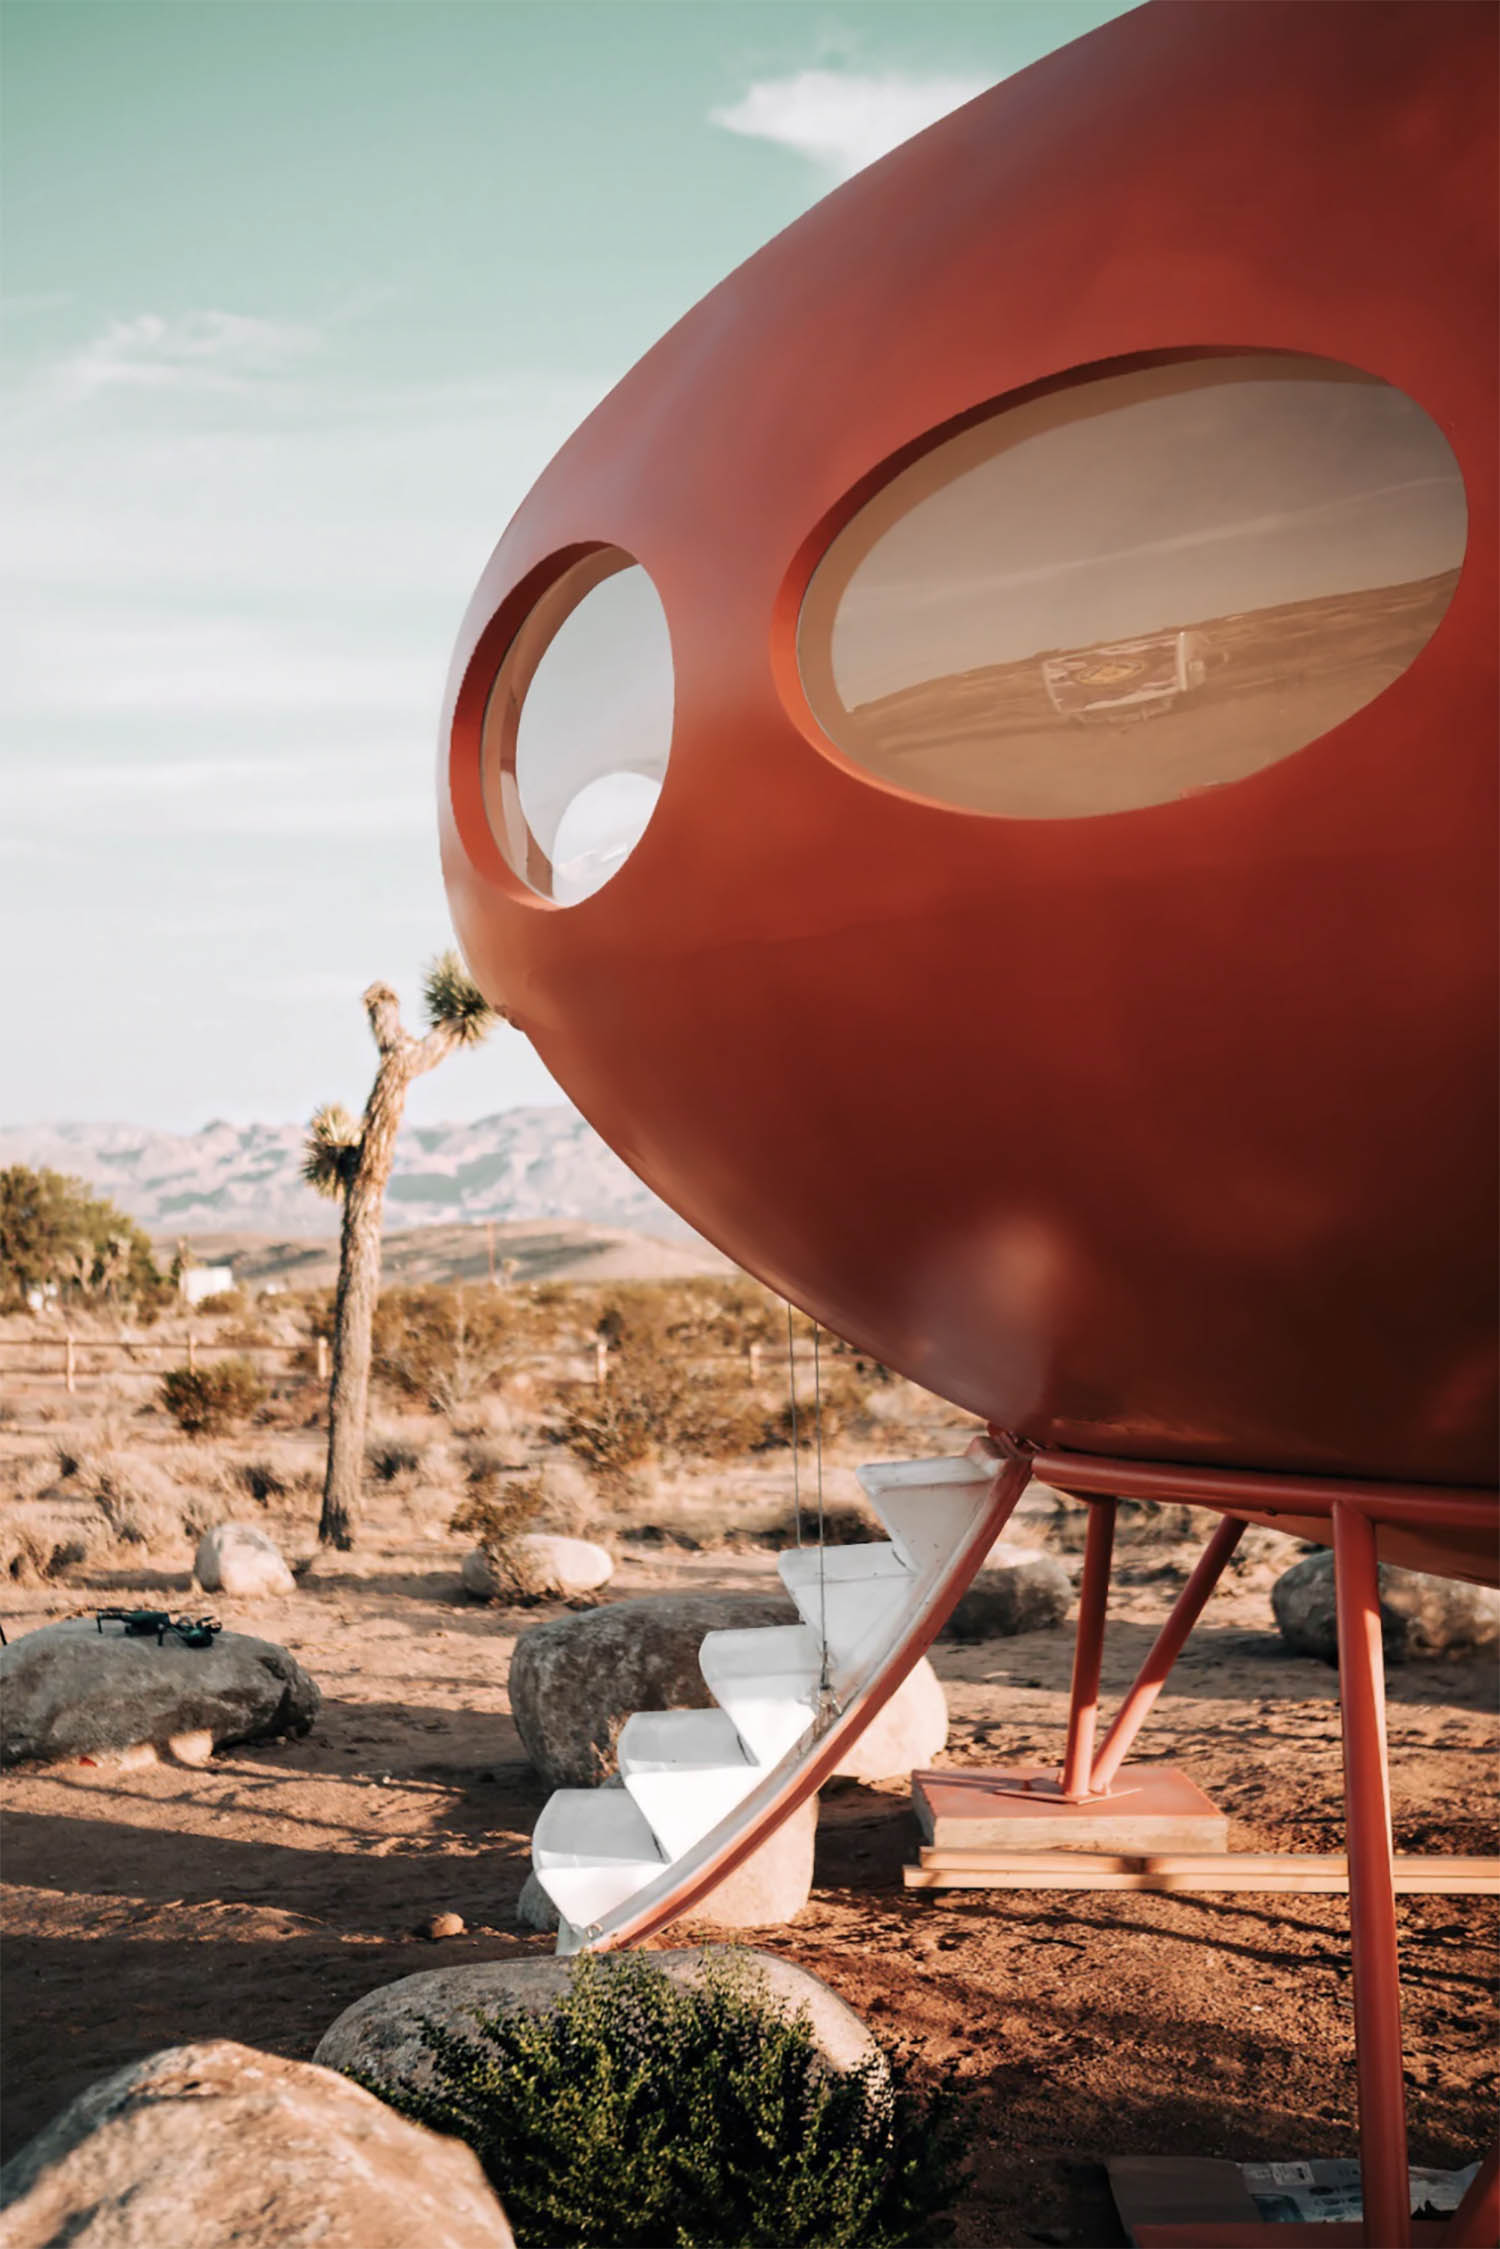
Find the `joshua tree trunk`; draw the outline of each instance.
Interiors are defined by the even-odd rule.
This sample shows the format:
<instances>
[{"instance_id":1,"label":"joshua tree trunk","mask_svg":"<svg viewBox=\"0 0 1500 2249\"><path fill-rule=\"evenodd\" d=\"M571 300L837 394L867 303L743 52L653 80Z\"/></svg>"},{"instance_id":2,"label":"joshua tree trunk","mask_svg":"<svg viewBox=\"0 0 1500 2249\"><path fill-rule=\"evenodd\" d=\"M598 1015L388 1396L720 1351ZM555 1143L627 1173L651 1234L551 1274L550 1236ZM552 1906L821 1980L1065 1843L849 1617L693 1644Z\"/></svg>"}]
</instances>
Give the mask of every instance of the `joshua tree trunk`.
<instances>
[{"instance_id":1,"label":"joshua tree trunk","mask_svg":"<svg viewBox=\"0 0 1500 2249\"><path fill-rule=\"evenodd\" d=\"M340 1266L335 1306L329 1405L329 1444L318 1541L346 1551L352 1546L360 1514L372 1344L372 1323L379 1290L383 1202L409 1085L463 1041L459 1027L440 1022L417 1041L401 1025L397 996L387 984L375 983L362 995L380 1059L363 1119L357 1155L344 1190Z\"/></svg>"}]
</instances>

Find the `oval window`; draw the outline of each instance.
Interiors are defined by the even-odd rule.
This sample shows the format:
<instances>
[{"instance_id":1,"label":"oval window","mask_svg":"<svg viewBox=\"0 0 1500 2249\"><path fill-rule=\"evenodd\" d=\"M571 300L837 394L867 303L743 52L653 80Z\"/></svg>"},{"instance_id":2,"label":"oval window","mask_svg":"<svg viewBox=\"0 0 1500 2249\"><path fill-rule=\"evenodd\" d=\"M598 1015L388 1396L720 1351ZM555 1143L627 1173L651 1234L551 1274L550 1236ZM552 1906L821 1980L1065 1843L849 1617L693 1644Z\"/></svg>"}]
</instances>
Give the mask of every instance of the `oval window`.
<instances>
[{"instance_id":1,"label":"oval window","mask_svg":"<svg viewBox=\"0 0 1500 2249\"><path fill-rule=\"evenodd\" d=\"M1306 746L1377 696L1412 662L1437 628L1456 586L1468 529L1462 474L1442 432L1411 398L1376 378L1320 358L1260 353L1200 357L1084 379L997 411L932 449L881 489L835 539L810 580L798 622L798 662L811 709L834 744L865 770L927 799L1010 817L1074 818L1160 803L1246 776Z\"/></svg>"},{"instance_id":2,"label":"oval window","mask_svg":"<svg viewBox=\"0 0 1500 2249\"><path fill-rule=\"evenodd\" d=\"M593 894L618 870L643 835L660 794L670 748L674 686L670 642L662 604L648 573L621 549L603 548L571 566L539 599L505 653L486 705L481 744L481 783L489 824L510 866L538 895L566 906Z\"/></svg>"}]
</instances>

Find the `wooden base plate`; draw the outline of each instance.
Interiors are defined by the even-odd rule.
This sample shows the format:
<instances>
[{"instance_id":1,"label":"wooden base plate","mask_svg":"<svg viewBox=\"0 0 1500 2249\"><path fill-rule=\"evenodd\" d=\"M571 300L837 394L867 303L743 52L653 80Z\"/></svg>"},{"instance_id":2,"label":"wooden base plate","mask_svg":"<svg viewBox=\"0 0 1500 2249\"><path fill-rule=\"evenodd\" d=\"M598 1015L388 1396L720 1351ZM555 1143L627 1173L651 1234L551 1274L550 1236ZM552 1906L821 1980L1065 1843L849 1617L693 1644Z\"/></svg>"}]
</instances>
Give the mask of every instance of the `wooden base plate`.
<instances>
[{"instance_id":1,"label":"wooden base plate","mask_svg":"<svg viewBox=\"0 0 1500 2249\"><path fill-rule=\"evenodd\" d=\"M1127 1766L1107 1796L1070 1804L1060 1796L1055 1768L919 1771L912 1774L913 1806L926 1841L939 1849L1074 1850L1138 1855L1225 1852L1228 1846L1228 1819L1178 1768L1164 1765Z\"/></svg>"}]
</instances>

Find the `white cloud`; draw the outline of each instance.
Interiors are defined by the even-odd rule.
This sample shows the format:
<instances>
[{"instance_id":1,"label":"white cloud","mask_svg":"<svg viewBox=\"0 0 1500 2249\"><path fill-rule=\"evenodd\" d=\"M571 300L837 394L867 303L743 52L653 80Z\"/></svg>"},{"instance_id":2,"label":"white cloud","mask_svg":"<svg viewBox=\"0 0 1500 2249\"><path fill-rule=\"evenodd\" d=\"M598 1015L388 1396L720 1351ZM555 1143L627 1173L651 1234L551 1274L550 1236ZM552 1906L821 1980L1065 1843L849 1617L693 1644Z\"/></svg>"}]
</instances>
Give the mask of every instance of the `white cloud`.
<instances>
[{"instance_id":1,"label":"white cloud","mask_svg":"<svg viewBox=\"0 0 1500 2249\"><path fill-rule=\"evenodd\" d=\"M317 352L322 342L317 331L305 326L209 309L171 318L148 312L114 323L59 365L57 383L66 395L78 398L113 390L241 392Z\"/></svg>"},{"instance_id":2,"label":"white cloud","mask_svg":"<svg viewBox=\"0 0 1500 2249\"><path fill-rule=\"evenodd\" d=\"M732 132L787 147L841 178L848 177L985 90L988 81L948 75L920 77L899 73L866 74L809 68L793 75L754 82L736 104L711 110L710 121Z\"/></svg>"}]
</instances>

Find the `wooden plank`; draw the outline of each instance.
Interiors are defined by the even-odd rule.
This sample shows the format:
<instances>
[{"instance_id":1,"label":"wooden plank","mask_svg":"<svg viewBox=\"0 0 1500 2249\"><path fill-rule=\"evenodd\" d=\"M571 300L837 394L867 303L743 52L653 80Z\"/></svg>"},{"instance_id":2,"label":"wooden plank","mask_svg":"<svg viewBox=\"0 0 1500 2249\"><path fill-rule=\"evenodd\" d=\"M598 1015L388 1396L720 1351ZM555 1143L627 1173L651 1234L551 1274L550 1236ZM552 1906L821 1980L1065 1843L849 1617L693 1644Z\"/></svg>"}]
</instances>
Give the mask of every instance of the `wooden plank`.
<instances>
[{"instance_id":1,"label":"wooden plank","mask_svg":"<svg viewBox=\"0 0 1500 2249\"><path fill-rule=\"evenodd\" d=\"M1348 1873L1315 1868L1290 1872L1243 1871L1233 1866L1231 1853L1222 1869L1171 1872L1144 1865L1128 1871L1091 1866L1083 1854L1071 1854L1073 1865L981 1867L904 1866L903 1883L912 1889L1101 1890L1145 1892L1248 1892L1300 1894L1348 1894ZM1429 1871L1396 1873L1395 1888L1402 1895L1500 1895L1500 1873L1448 1873L1435 1864Z\"/></svg>"},{"instance_id":2,"label":"wooden plank","mask_svg":"<svg viewBox=\"0 0 1500 2249\"><path fill-rule=\"evenodd\" d=\"M1081 1866L1103 1871L1133 1872L1152 1871L1173 1874L1215 1873L1228 1868L1244 1873L1295 1874L1305 1870L1344 1875L1348 1866L1345 1854L1279 1853L1166 1854L1162 1853L1111 1854L1076 1851L1005 1852L928 1846L921 1850L920 1863L925 1866L1034 1870L1053 1868L1064 1872ZM1426 1855L1397 1854L1392 1862L1398 1875L1462 1875L1500 1879L1500 1856Z\"/></svg>"}]
</instances>

